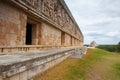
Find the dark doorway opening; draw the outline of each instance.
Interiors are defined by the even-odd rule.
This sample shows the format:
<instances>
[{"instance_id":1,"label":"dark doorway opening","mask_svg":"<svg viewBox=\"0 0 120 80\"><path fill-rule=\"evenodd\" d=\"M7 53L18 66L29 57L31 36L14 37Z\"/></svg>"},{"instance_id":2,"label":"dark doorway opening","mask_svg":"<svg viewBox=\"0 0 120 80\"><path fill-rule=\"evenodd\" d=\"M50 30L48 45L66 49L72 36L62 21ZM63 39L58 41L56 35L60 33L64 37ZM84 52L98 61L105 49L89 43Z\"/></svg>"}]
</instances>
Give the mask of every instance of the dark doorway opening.
<instances>
[{"instance_id":1,"label":"dark doorway opening","mask_svg":"<svg viewBox=\"0 0 120 80\"><path fill-rule=\"evenodd\" d=\"M26 30L26 45L32 45L32 24L27 23Z\"/></svg>"}]
</instances>

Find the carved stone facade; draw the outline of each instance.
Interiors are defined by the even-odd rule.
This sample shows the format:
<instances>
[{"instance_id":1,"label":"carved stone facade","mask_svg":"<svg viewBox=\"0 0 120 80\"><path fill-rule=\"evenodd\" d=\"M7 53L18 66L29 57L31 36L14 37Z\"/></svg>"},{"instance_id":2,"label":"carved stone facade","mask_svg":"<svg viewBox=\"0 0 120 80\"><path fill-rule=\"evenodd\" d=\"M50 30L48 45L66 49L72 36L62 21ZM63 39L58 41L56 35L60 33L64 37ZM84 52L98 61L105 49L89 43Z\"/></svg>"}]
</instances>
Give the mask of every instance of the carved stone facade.
<instances>
[{"instance_id":1,"label":"carved stone facade","mask_svg":"<svg viewBox=\"0 0 120 80\"><path fill-rule=\"evenodd\" d=\"M30 47L34 45L34 47L42 46L49 47L47 46L56 47L63 47L78 46L82 46L83 44L83 37L82 33L79 28L72 15L65 3L64 0L0 0L0 51L3 53L5 48L8 49L8 47L13 49L14 47L15 49L16 50L21 49L21 50L25 48L25 50L30 48ZM27 44L27 48L26 46Z\"/></svg>"}]
</instances>

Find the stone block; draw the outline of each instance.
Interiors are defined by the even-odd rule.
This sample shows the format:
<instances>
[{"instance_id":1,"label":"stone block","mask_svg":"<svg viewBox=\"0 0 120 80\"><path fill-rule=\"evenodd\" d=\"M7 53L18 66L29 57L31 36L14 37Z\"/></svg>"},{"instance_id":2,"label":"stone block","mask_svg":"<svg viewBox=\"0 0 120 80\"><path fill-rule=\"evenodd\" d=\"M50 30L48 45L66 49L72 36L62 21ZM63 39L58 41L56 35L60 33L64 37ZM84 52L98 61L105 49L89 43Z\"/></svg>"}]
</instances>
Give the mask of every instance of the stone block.
<instances>
[{"instance_id":1,"label":"stone block","mask_svg":"<svg viewBox=\"0 0 120 80\"><path fill-rule=\"evenodd\" d=\"M9 80L21 80L20 77L20 75L18 74L15 75L9 78Z\"/></svg>"},{"instance_id":2,"label":"stone block","mask_svg":"<svg viewBox=\"0 0 120 80\"><path fill-rule=\"evenodd\" d=\"M28 70L28 79L32 78L33 77L39 73L39 66L32 68Z\"/></svg>"},{"instance_id":3,"label":"stone block","mask_svg":"<svg viewBox=\"0 0 120 80\"><path fill-rule=\"evenodd\" d=\"M3 80L1 77L0 80Z\"/></svg>"},{"instance_id":4,"label":"stone block","mask_svg":"<svg viewBox=\"0 0 120 80\"><path fill-rule=\"evenodd\" d=\"M28 80L28 73L27 72L29 71L25 71L21 73L20 74L20 80Z\"/></svg>"},{"instance_id":5,"label":"stone block","mask_svg":"<svg viewBox=\"0 0 120 80\"><path fill-rule=\"evenodd\" d=\"M19 72L24 72L26 70L26 66L23 66L19 68Z\"/></svg>"},{"instance_id":6,"label":"stone block","mask_svg":"<svg viewBox=\"0 0 120 80\"><path fill-rule=\"evenodd\" d=\"M1 79L4 80L10 80L10 78L4 78L6 79Z\"/></svg>"},{"instance_id":7,"label":"stone block","mask_svg":"<svg viewBox=\"0 0 120 80\"><path fill-rule=\"evenodd\" d=\"M5 33L1 33L0 35L0 39L5 39L6 38L6 34Z\"/></svg>"},{"instance_id":8,"label":"stone block","mask_svg":"<svg viewBox=\"0 0 120 80\"><path fill-rule=\"evenodd\" d=\"M42 27L41 35L42 35L40 39L41 39L41 44L44 45L58 46L61 46L61 31L45 23L42 23L41 27Z\"/></svg>"}]
</instances>

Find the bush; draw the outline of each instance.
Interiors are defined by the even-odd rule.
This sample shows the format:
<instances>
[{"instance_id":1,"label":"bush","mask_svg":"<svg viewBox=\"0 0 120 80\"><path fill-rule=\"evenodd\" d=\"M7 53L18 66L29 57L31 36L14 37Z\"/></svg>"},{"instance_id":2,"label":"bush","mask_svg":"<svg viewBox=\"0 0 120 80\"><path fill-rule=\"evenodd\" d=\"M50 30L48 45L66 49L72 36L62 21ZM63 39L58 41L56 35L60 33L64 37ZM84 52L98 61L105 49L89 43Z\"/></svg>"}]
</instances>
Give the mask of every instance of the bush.
<instances>
[{"instance_id":1,"label":"bush","mask_svg":"<svg viewBox=\"0 0 120 80\"><path fill-rule=\"evenodd\" d=\"M117 52L120 52L120 45L117 45Z\"/></svg>"},{"instance_id":2,"label":"bush","mask_svg":"<svg viewBox=\"0 0 120 80\"><path fill-rule=\"evenodd\" d=\"M120 52L120 45L100 45L96 47L102 49L112 52Z\"/></svg>"}]
</instances>

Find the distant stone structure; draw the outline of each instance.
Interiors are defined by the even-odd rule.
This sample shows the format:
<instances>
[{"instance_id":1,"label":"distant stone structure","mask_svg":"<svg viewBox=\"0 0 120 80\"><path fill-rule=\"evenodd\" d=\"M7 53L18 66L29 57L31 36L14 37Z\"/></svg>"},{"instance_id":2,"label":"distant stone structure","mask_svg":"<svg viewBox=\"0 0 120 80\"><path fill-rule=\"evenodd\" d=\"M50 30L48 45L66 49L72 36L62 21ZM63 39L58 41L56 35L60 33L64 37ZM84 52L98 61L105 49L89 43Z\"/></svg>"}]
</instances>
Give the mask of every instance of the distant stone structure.
<instances>
[{"instance_id":1,"label":"distant stone structure","mask_svg":"<svg viewBox=\"0 0 120 80\"><path fill-rule=\"evenodd\" d=\"M72 15L65 3L64 0L0 0L0 80L27 80L55 65L66 59L68 57L76 53L80 54L84 53L86 49L82 48L83 44L83 35Z\"/></svg>"},{"instance_id":2,"label":"distant stone structure","mask_svg":"<svg viewBox=\"0 0 120 80\"><path fill-rule=\"evenodd\" d=\"M94 41L93 40L90 44L90 47L96 47L97 45L98 44Z\"/></svg>"},{"instance_id":3,"label":"distant stone structure","mask_svg":"<svg viewBox=\"0 0 120 80\"><path fill-rule=\"evenodd\" d=\"M82 46L83 44L83 35L78 26L71 13L65 3L64 0L0 0L0 52L6 52L25 51L34 50L44 48L48 49L62 47L78 46Z\"/></svg>"}]
</instances>

